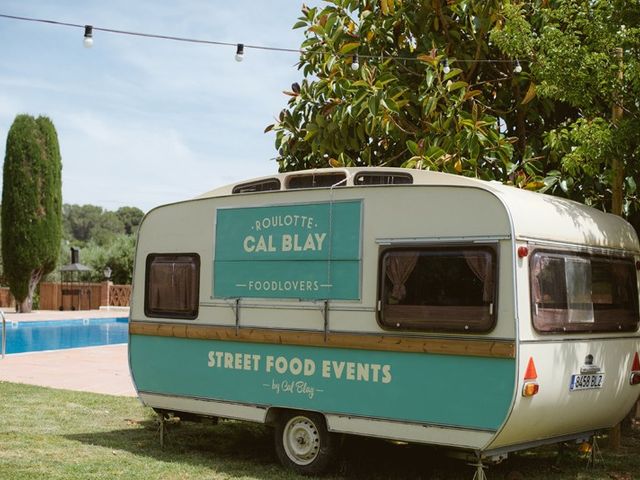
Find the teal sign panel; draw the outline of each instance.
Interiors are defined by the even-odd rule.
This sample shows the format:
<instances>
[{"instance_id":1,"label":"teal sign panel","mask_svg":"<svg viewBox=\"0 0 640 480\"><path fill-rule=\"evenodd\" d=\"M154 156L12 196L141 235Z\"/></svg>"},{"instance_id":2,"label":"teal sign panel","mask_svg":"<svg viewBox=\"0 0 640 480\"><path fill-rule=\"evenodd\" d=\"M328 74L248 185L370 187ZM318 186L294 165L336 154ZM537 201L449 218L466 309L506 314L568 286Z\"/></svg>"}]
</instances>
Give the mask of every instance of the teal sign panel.
<instances>
[{"instance_id":1,"label":"teal sign panel","mask_svg":"<svg viewBox=\"0 0 640 480\"><path fill-rule=\"evenodd\" d=\"M493 431L498 429L506 417L512 400L515 377L515 359L509 359L309 347L131 335L130 340L130 355L132 372L138 391L268 406L275 406L375 418Z\"/></svg>"},{"instance_id":2,"label":"teal sign panel","mask_svg":"<svg viewBox=\"0 0 640 480\"><path fill-rule=\"evenodd\" d=\"M221 209L217 210L214 260L213 297L218 298L254 297L259 298L294 298L310 300L327 299L356 300L360 298L361 247L361 227L362 201L348 201Z\"/></svg>"}]
</instances>

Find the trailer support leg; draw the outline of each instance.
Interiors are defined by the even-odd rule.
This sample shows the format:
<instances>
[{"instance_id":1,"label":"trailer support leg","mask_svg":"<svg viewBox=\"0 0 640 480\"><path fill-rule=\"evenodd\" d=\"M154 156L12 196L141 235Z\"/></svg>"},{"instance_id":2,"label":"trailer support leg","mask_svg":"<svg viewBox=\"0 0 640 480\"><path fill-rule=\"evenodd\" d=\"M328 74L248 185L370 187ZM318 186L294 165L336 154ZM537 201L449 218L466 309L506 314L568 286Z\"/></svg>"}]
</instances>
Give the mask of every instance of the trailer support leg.
<instances>
[{"instance_id":1,"label":"trailer support leg","mask_svg":"<svg viewBox=\"0 0 640 480\"><path fill-rule=\"evenodd\" d=\"M597 435L593 435L591 438L591 447L587 462L587 468L594 468L598 462L604 467L605 463L602 453L597 441Z\"/></svg>"},{"instance_id":2,"label":"trailer support leg","mask_svg":"<svg viewBox=\"0 0 640 480\"><path fill-rule=\"evenodd\" d=\"M169 425L173 424L177 424L180 422L180 418L173 416L173 413L159 412L158 413L159 424L158 429L161 449L163 449L166 441L168 437L169 429Z\"/></svg>"},{"instance_id":3,"label":"trailer support leg","mask_svg":"<svg viewBox=\"0 0 640 480\"><path fill-rule=\"evenodd\" d=\"M158 414L159 418L159 429L158 427L159 432L160 448L164 449L165 438L167 431L166 421L164 413L160 413Z\"/></svg>"},{"instance_id":4,"label":"trailer support leg","mask_svg":"<svg viewBox=\"0 0 640 480\"><path fill-rule=\"evenodd\" d=\"M476 463L468 464L471 466L475 467L475 472L472 480L488 480L487 475L486 477L485 469L489 467L483 464L482 458L478 457L476 460Z\"/></svg>"},{"instance_id":5,"label":"trailer support leg","mask_svg":"<svg viewBox=\"0 0 640 480\"><path fill-rule=\"evenodd\" d=\"M165 420L164 415L162 412L160 415L160 427L159 425L158 430L160 433L160 449L164 451L164 439L167 433L167 423Z\"/></svg>"},{"instance_id":6,"label":"trailer support leg","mask_svg":"<svg viewBox=\"0 0 640 480\"><path fill-rule=\"evenodd\" d=\"M562 442L558 444L558 449L556 458L555 462L556 466L564 461L566 454L566 446L564 442Z\"/></svg>"}]
</instances>

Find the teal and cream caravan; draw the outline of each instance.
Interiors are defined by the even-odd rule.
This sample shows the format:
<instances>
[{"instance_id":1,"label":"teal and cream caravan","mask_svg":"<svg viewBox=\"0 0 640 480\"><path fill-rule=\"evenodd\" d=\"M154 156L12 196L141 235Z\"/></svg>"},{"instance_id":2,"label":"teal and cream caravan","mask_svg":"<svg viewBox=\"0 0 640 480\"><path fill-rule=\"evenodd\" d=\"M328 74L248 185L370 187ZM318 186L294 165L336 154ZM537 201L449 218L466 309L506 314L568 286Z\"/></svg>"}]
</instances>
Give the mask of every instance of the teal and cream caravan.
<instances>
[{"instance_id":1,"label":"teal and cream caravan","mask_svg":"<svg viewBox=\"0 0 640 480\"><path fill-rule=\"evenodd\" d=\"M230 418L273 424L278 454L283 463L302 473L316 473L328 466L342 433L445 446L486 461L503 458L507 453L547 443L586 438L622 420L640 394L638 278L640 247L634 229L621 218L566 200L478 180L431 172L395 169L347 168L281 174L217 189L194 199L157 208L146 214L139 231L130 322L130 367L141 401L163 414Z\"/></svg>"}]
</instances>

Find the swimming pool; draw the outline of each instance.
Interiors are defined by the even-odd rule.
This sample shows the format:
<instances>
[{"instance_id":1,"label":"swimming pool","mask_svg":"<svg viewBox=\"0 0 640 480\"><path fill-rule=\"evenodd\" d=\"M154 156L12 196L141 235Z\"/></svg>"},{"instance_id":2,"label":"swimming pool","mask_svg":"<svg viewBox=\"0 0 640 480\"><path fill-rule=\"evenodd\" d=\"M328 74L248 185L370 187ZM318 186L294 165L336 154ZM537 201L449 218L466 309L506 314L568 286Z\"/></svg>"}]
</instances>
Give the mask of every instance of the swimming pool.
<instances>
[{"instance_id":1,"label":"swimming pool","mask_svg":"<svg viewBox=\"0 0 640 480\"><path fill-rule=\"evenodd\" d=\"M7 322L6 327L6 354L63 349L124 343L128 342L128 318L124 317L114 318L80 319L76 320Z\"/></svg>"}]
</instances>

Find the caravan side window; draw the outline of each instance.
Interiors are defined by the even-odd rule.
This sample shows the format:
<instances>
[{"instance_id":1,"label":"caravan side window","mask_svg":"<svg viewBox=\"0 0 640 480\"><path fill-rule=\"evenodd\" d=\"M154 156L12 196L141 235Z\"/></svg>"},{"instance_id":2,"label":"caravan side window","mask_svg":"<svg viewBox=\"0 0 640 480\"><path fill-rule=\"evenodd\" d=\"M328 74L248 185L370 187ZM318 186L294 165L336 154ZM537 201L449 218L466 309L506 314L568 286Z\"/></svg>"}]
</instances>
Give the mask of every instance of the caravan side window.
<instances>
[{"instance_id":1,"label":"caravan side window","mask_svg":"<svg viewBox=\"0 0 640 480\"><path fill-rule=\"evenodd\" d=\"M487 332L492 329L495 323L496 279L496 251L489 247L470 246L466 247L433 247L392 249L384 251L381 259L379 319L382 326L387 329L402 330L468 332Z\"/></svg>"},{"instance_id":2,"label":"caravan side window","mask_svg":"<svg viewBox=\"0 0 640 480\"><path fill-rule=\"evenodd\" d=\"M637 330L639 321L637 284L634 258L613 257L570 252L537 251L531 257L530 264L532 315L534 327L541 333L564 332L604 332L633 331Z\"/></svg>"},{"instance_id":3,"label":"caravan side window","mask_svg":"<svg viewBox=\"0 0 640 480\"><path fill-rule=\"evenodd\" d=\"M147 257L146 266L145 307L145 315L151 317L186 319L194 319L198 316L200 257L196 254L151 254Z\"/></svg>"}]
</instances>

